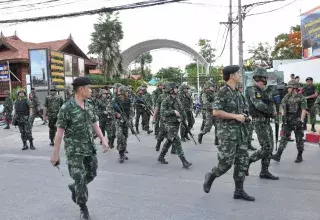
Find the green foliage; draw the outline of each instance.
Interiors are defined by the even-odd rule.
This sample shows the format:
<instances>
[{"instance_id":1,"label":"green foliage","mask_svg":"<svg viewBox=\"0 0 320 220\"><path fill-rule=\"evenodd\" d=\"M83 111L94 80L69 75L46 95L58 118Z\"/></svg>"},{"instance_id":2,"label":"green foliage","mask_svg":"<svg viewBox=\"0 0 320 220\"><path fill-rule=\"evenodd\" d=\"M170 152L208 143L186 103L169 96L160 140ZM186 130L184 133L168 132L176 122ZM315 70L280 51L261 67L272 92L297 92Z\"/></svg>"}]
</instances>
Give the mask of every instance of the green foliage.
<instances>
[{"instance_id":1,"label":"green foliage","mask_svg":"<svg viewBox=\"0 0 320 220\"><path fill-rule=\"evenodd\" d=\"M140 65L140 74L144 80L147 77L148 73L146 69L145 70L145 65L151 64L153 60L153 58L151 54L149 53L151 52L147 52L143 54L138 57L135 61L135 63L139 63Z\"/></svg>"},{"instance_id":2,"label":"green foliage","mask_svg":"<svg viewBox=\"0 0 320 220\"><path fill-rule=\"evenodd\" d=\"M212 47L210 43L212 41L205 39L199 39L198 44L198 45L200 48L200 53L204 58L210 65L210 66L214 63L215 59L215 54L214 54L216 50Z\"/></svg>"},{"instance_id":3,"label":"green foliage","mask_svg":"<svg viewBox=\"0 0 320 220\"><path fill-rule=\"evenodd\" d=\"M257 46L254 46L249 49L249 51L248 51L251 56L247 61L246 59L246 63L250 63L250 65L247 65L245 66L248 71L253 69L257 66L259 66L267 68L271 68L273 59L272 60L271 53L272 49L270 45L267 42L263 43L260 42Z\"/></svg>"},{"instance_id":4,"label":"green foliage","mask_svg":"<svg viewBox=\"0 0 320 220\"><path fill-rule=\"evenodd\" d=\"M176 67L168 67L166 68L162 68L156 73L155 77L163 81L168 81L177 83L181 83L181 76L183 75L183 71L180 68Z\"/></svg>"},{"instance_id":5,"label":"green foliage","mask_svg":"<svg viewBox=\"0 0 320 220\"><path fill-rule=\"evenodd\" d=\"M143 80L148 81L150 81L152 79L153 75L151 73L151 69L148 67L147 66L144 70L144 75ZM142 75L142 72L141 67L138 67L138 68L131 70L131 75Z\"/></svg>"},{"instance_id":6,"label":"green foliage","mask_svg":"<svg viewBox=\"0 0 320 220\"><path fill-rule=\"evenodd\" d=\"M17 94L18 90L23 89L25 88L20 87L16 87L12 89L11 93L11 97L14 102L17 98L19 96Z\"/></svg>"}]
</instances>

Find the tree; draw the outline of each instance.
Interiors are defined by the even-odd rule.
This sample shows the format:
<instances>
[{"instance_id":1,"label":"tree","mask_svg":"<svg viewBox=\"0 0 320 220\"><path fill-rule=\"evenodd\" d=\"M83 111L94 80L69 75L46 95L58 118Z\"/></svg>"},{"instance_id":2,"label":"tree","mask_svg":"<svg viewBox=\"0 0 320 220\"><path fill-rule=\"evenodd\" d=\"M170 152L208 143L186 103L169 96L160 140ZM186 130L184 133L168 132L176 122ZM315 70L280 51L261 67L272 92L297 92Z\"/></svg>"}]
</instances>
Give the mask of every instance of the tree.
<instances>
[{"instance_id":1,"label":"tree","mask_svg":"<svg viewBox=\"0 0 320 220\"><path fill-rule=\"evenodd\" d=\"M199 39L198 44L198 45L200 48L200 53L209 64L210 67L210 69L215 60L215 54L214 54L216 50L212 47L210 43L212 41L205 39Z\"/></svg>"},{"instance_id":2,"label":"tree","mask_svg":"<svg viewBox=\"0 0 320 220\"><path fill-rule=\"evenodd\" d=\"M149 53L151 52L147 52L143 54L138 57L135 61L135 62L140 64L140 67L142 79L144 79L146 76L145 69L145 65L147 64L151 64L153 60L153 58L151 54Z\"/></svg>"},{"instance_id":3,"label":"tree","mask_svg":"<svg viewBox=\"0 0 320 220\"><path fill-rule=\"evenodd\" d=\"M222 76L221 71L222 67L212 67L208 75L199 75L199 81L200 85L204 84L206 82L210 79L211 79L218 84L217 85L220 83L218 82L222 80ZM185 69L188 75L188 84L192 86L197 87L197 64L195 63L191 63L187 65L186 65Z\"/></svg>"},{"instance_id":4,"label":"tree","mask_svg":"<svg viewBox=\"0 0 320 220\"><path fill-rule=\"evenodd\" d=\"M168 67L166 68L162 68L156 73L155 77L161 80L163 80L177 83L181 83L181 78L183 74L183 72L180 68L176 67Z\"/></svg>"},{"instance_id":5,"label":"tree","mask_svg":"<svg viewBox=\"0 0 320 220\"><path fill-rule=\"evenodd\" d=\"M272 55L273 59L277 59L281 60L286 59L301 59L302 55L301 38L301 34L300 25L296 25L298 26L291 27L289 33L283 33L279 35L275 38L275 46L273 52L272 50Z\"/></svg>"},{"instance_id":6,"label":"tree","mask_svg":"<svg viewBox=\"0 0 320 220\"><path fill-rule=\"evenodd\" d=\"M147 66L144 70L145 74L145 77L143 79L146 81L150 81L152 78L151 69L148 67ZM131 75L141 75L141 67L138 67L138 68L131 70Z\"/></svg>"},{"instance_id":7,"label":"tree","mask_svg":"<svg viewBox=\"0 0 320 220\"><path fill-rule=\"evenodd\" d=\"M98 23L94 24L94 31L91 35L91 43L89 46L89 54L94 54L98 55L101 59L102 63L102 71L105 77L105 78L110 77L110 78L119 76L121 71L121 56L119 46L119 42L123 39L123 35L122 24L119 20L118 13L106 13L99 17Z\"/></svg>"},{"instance_id":8,"label":"tree","mask_svg":"<svg viewBox=\"0 0 320 220\"><path fill-rule=\"evenodd\" d=\"M249 49L248 53L252 56L248 59L244 61L247 65L244 66L249 69L253 69L258 66L260 66L266 68L272 68L272 62L271 51L272 49L270 45L267 42L263 43L259 43L258 46L254 46ZM250 65L247 64L251 63L250 64Z\"/></svg>"}]
</instances>

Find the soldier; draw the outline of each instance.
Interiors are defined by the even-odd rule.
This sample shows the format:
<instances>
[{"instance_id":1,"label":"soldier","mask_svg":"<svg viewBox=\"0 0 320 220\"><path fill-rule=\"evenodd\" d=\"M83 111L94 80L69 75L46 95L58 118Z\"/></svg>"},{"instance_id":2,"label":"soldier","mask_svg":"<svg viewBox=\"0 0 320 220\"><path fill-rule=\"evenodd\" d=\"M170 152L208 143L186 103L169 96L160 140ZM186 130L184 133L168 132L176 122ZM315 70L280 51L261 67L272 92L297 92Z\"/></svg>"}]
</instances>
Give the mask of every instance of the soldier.
<instances>
[{"instance_id":1,"label":"soldier","mask_svg":"<svg viewBox=\"0 0 320 220\"><path fill-rule=\"evenodd\" d=\"M10 125L12 118L13 105L13 101L10 95L10 91L8 90L7 90L3 93L7 96L6 97L4 104L4 111L6 126L4 129L10 129Z\"/></svg>"},{"instance_id":2,"label":"soldier","mask_svg":"<svg viewBox=\"0 0 320 220\"><path fill-rule=\"evenodd\" d=\"M245 178L245 173L248 163L248 156L246 139L247 137L246 129L244 123L246 119L244 112L247 111L247 107L244 103L241 93L236 89L236 85L240 82L241 76L239 72L239 66L228 66L223 69L223 78L226 83L226 85L221 88L217 94L213 104L213 115L219 119L218 128L218 136L220 141L220 145L218 148L218 163L212 170L212 172L206 173L203 188L206 193L209 193L214 180L224 174L234 165L234 172L233 176L235 183L234 199L242 199L248 201L255 201L254 197L248 195L243 189L243 185Z\"/></svg>"},{"instance_id":3,"label":"soldier","mask_svg":"<svg viewBox=\"0 0 320 220\"><path fill-rule=\"evenodd\" d=\"M71 85L67 85L65 89L65 101L67 101L72 98L74 94L73 94L72 90L71 86L72 87Z\"/></svg>"},{"instance_id":4,"label":"soldier","mask_svg":"<svg viewBox=\"0 0 320 220\"><path fill-rule=\"evenodd\" d=\"M117 148L119 152L119 162L123 164L124 160L128 160L128 157L125 155L127 147L128 131L130 124L129 125L131 118L130 120L131 112L131 104L130 100L128 96L128 88L125 86L121 86L118 90L118 95L114 97L113 102L112 100L113 105L113 109L118 113L115 114L116 120L116 130L117 144Z\"/></svg>"},{"instance_id":5,"label":"soldier","mask_svg":"<svg viewBox=\"0 0 320 220\"><path fill-rule=\"evenodd\" d=\"M143 96L143 92L142 87L138 87L137 92L136 90L136 95L134 103L134 106L136 110L136 117L135 126L137 134L139 134L139 126L140 116L142 119L142 127L144 127L143 120L143 116L145 109L144 110Z\"/></svg>"},{"instance_id":6,"label":"soldier","mask_svg":"<svg viewBox=\"0 0 320 220\"><path fill-rule=\"evenodd\" d=\"M199 95L198 93L200 104L200 109L202 116L202 122L201 126L200 131L203 131L206 121L206 110L203 105L203 101L202 96L204 92L205 88L204 89L204 85L202 85L202 89L201 90Z\"/></svg>"},{"instance_id":7,"label":"soldier","mask_svg":"<svg viewBox=\"0 0 320 220\"><path fill-rule=\"evenodd\" d=\"M164 122L164 126L167 133L167 141L164 145L160 154L157 160L163 164L169 164L164 158L168 150L171 145L176 149L176 152L183 164L183 168L187 168L193 165L185 159L183 150L181 145L181 141L178 135L179 128L181 120L186 120L186 115L183 109L181 102L177 98L178 89L175 83L172 82L167 84L167 92L170 94L161 102L160 116L163 117Z\"/></svg>"},{"instance_id":8,"label":"soldier","mask_svg":"<svg viewBox=\"0 0 320 220\"><path fill-rule=\"evenodd\" d=\"M49 132L50 146L54 146L54 139L57 129L56 124L59 111L64 102L62 97L61 96L57 94L57 91L56 86L53 85L50 90L50 95L46 97L45 101L44 108L43 116L46 117L46 113L48 115L49 125L48 123L49 128Z\"/></svg>"},{"instance_id":9,"label":"soldier","mask_svg":"<svg viewBox=\"0 0 320 220\"><path fill-rule=\"evenodd\" d=\"M162 82L158 82L157 85L157 89L153 91L152 96L154 107L153 105L154 109L155 109L157 105L157 101L161 94L163 94L163 92L164 84ZM155 135L157 136L159 132L160 120L160 114L157 114L157 116L152 118L154 118L154 120L152 120L153 125L154 123L155 129Z\"/></svg>"},{"instance_id":10,"label":"soldier","mask_svg":"<svg viewBox=\"0 0 320 220\"><path fill-rule=\"evenodd\" d=\"M193 101L189 92L190 87L188 85L182 84L179 89L178 98L181 103L184 110L186 114L186 119L188 123L188 128L186 128L182 125L180 127L180 131L181 141L185 142L187 140L185 139L190 140L186 131L186 129L188 129L190 132L195 122L195 120L193 116Z\"/></svg>"},{"instance_id":11,"label":"soldier","mask_svg":"<svg viewBox=\"0 0 320 220\"><path fill-rule=\"evenodd\" d=\"M302 154L304 150L303 131L303 124L306 114L307 105L307 101L305 97L301 94L299 94L299 84L296 80L292 80L288 82L288 94L286 94L281 103L280 109L283 119L283 125L284 123L283 130L284 134L281 138L279 148L276 154L272 156L272 159L280 163L281 156L283 152L287 145L288 140L287 140L293 130L296 137L296 144L298 152L297 158L296 158L295 162L300 163L303 161Z\"/></svg>"},{"instance_id":12,"label":"soldier","mask_svg":"<svg viewBox=\"0 0 320 220\"><path fill-rule=\"evenodd\" d=\"M217 135L216 121L214 117L212 115L212 104L214 101L215 94L214 93L214 84L210 81L209 81L205 83L204 88L204 92L202 95L202 100L203 104L202 108L205 109L206 113L205 119L206 117L204 129L199 133L198 137L198 141L201 145L203 136L210 131L213 125L215 125L215 145L219 145L219 143Z\"/></svg>"},{"instance_id":13,"label":"soldier","mask_svg":"<svg viewBox=\"0 0 320 220\"><path fill-rule=\"evenodd\" d=\"M141 86L143 93L144 108L146 109L144 112L143 116L142 114L143 126L143 130L147 131L148 135L149 134L153 132L153 130L150 130L150 125L149 127L150 122L150 118L152 113L148 110L147 109L152 109L153 105L153 102L151 94L147 91L147 85L145 84Z\"/></svg>"},{"instance_id":14,"label":"soldier","mask_svg":"<svg viewBox=\"0 0 320 220\"><path fill-rule=\"evenodd\" d=\"M24 89L21 89L17 91L17 95L18 97L16 101L14 103L14 124L19 126L19 130L21 135L21 138L23 142L23 146L22 150L26 150L28 149L27 140L29 140L31 150L35 150L35 148L33 144L33 140L31 126L29 120L29 118L33 113L31 102L27 100L26 95L27 95Z\"/></svg>"},{"instance_id":15,"label":"soldier","mask_svg":"<svg viewBox=\"0 0 320 220\"><path fill-rule=\"evenodd\" d=\"M36 117L40 117L44 122L43 125L46 124L46 121L41 114L39 109L40 103L40 102L37 96L34 88L32 88L29 96L31 103L33 111L31 112L33 112L29 119L30 125L32 128L33 126L33 124Z\"/></svg>"},{"instance_id":16,"label":"soldier","mask_svg":"<svg viewBox=\"0 0 320 220\"><path fill-rule=\"evenodd\" d=\"M314 105L315 101L318 96L317 88L316 87L313 83L313 79L312 77L308 77L306 80L307 85L303 88L303 96L307 99L308 111L310 115L310 122L312 126L311 130L312 132L316 132L315 128L316 118L316 110ZM308 129L307 128L307 118L306 116L304 123L304 130Z\"/></svg>"},{"instance_id":17,"label":"soldier","mask_svg":"<svg viewBox=\"0 0 320 220\"><path fill-rule=\"evenodd\" d=\"M68 167L70 177L74 180L74 183L67 185L71 192L71 198L80 208L80 220L91 220L86 204L88 200L88 190L87 185L96 177L98 164L95 145L93 137L93 129L102 142L103 153L107 152L109 147L100 130L97 117L94 113L93 107L88 100L90 97L92 92L90 87L91 81L88 77L78 77L73 82L73 86L75 94L73 98L63 104L59 111L57 123L58 129L54 140L55 145L53 154L51 158L51 162L54 167L60 164L60 147L63 135L65 144L66 156Z\"/></svg>"},{"instance_id":18,"label":"soldier","mask_svg":"<svg viewBox=\"0 0 320 220\"><path fill-rule=\"evenodd\" d=\"M247 124L248 133L249 131L248 137L249 135L248 142L248 150L252 150L253 151L258 150L252 146L252 142L253 138L252 140L253 131L253 127L252 123L247 123L246 126ZM241 93L243 96L243 84L241 81L238 85L238 89ZM249 116L249 112L244 113Z\"/></svg>"},{"instance_id":19,"label":"soldier","mask_svg":"<svg viewBox=\"0 0 320 220\"><path fill-rule=\"evenodd\" d=\"M252 87L252 90L248 90L246 94L249 105L249 112L252 117L253 126L258 138L261 148L252 154L249 159L248 169L246 175L249 175L249 168L251 163L261 160L261 167L260 178L263 179L277 180L280 178L271 174L268 169L270 164L270 160L272 156L273 146L274 145L273 138L273 133L272 128L270 124L272 117L277 116L276 109L274 103L274 98L267 88L267 71L263 68L259 67L254 70L253 77L256 83L256 85Z\"/></svg>"},{"instance_id":20,"label":"soldier","mask_svg":"<svg viewBox=\"0 0 320 220\"><path fill-rule=\"evenodd\" d=\"M109 90L101 89L99 93L99 98L97 104L97 111L99 119L99 125L103 135L105 138L105 131L107 131L108 140L109 145L111 149L114 147L115 133L116 127L115 127L113 111L108 111L107 106L111 103L112 99L112 97Z\"/></svg>"}]
</instances>

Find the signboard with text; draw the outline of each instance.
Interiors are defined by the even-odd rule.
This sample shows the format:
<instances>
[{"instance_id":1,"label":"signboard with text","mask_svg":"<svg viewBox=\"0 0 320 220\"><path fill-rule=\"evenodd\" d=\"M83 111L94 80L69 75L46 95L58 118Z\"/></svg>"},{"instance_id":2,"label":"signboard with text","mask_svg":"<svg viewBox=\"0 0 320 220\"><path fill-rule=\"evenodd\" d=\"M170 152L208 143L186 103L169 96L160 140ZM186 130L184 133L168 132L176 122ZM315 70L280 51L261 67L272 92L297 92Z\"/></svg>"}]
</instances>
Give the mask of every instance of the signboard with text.
<instances>
[{"instance_id":1,"label":"signboard with text","mask_svg":"<svg viewBox=\"0 0 320 220\"><path fill-rule=\"evenodd\" d=\"M9 67L8 64L0 64L0 81L9 81L10 79Z\"/></svg>"}]
</instances>

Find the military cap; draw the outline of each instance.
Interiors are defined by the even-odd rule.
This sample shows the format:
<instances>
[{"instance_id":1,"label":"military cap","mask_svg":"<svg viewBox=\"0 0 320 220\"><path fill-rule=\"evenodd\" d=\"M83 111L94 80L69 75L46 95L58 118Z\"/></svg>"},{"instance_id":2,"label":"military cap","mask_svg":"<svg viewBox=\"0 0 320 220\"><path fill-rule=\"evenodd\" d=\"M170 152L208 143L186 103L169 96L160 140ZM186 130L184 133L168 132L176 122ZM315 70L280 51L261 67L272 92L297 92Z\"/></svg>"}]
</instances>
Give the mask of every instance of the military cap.
<instances>
[{"instance_id":1,"label":"military cap","mask_svg":"<svg viewBox=\"0 0 320 220\"><path fill-rule=\"evenodd\" d=\"M240 67L237 65L230 65L225 67L224 67L222 71L223 73L223 75L228 75L236 73L238 70L239 72Z\"/></svg>"},{"instance_id":2,"label":"military cap","mask_svg":"<svg viewBox=\"0 0 320 220\"><path fill-rule=\"evenodd\" d=\"M118 88L122 86L122 84L120 83L116 83L112 86L115 88Z\"/></svg>"},{"instance_id":3,"label":"military cap","mask_svg":"<svg viewBox=\"0 0 320 220\"><path fill-rule=\"evenodd\" d=\"M102 94L107 94L108 93L107 90L103 89L102 88L99 92L100 97Z\"/></svg>"},{"instance_id":4,"label":"military cap","mask_svg":"<svg viewBox=\"0 0 320 220\"><path fill-rule=\"evenodd\" d=\"M288 83L287 88L299 88L300 87L299 83L295 80L290 80Z\"/></svg>"},{"instance_id":5,"label":"military cap","mask_svg":"<svg viewBox=\"0 0 320 220\"><path fill-rule=\"evenodd\" d=\"M91 82L90 78L86 77L79 77L75 79L72 84L74 87L77 86L83 86L90 85L91 83Z\"/></svg>"},{"instance_id":6,"label":"military cap","mask_svg":"<svg viewBox=\"0 0 320 220\"><path fill-rule=\"evenodd\" d=\"M307 79L306 77L306 81L310 81L308 80L313 81L313 78L312 77L308 77Z\"/></svg>"},{"instance_id":7,"label":"military cap","mask_svg":"<svg viewBox=\"0 0 320 220\"><path fill-rule=\"evenodd\" d=\"M22 91L26 96L26 92L25 89L21 88L22 89L17 90L16 94L19 95Z\"/></svg>"},{"instance_id":8,"label":"military cap","mask_svg":"<svg viewBox=\"0 0 320 220\"><path fill-rule=\"evenodd\" d=\"M257 76L268 78L268 75L267 70L261 67L257 67L253 72L253 78L255 78Z\"/></svg>"}]
</instances>

